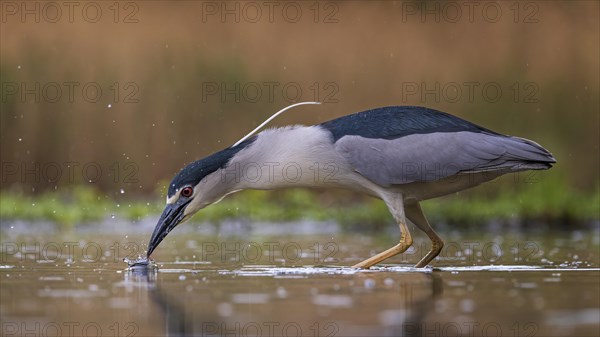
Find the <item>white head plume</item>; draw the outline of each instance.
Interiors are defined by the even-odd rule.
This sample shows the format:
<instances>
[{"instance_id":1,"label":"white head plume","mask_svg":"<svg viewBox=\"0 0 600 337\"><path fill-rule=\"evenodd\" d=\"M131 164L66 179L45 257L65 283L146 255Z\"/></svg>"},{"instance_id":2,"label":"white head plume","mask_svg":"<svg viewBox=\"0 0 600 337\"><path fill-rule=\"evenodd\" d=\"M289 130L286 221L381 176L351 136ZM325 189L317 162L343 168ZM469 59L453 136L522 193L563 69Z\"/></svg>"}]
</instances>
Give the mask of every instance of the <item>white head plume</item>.
<instances>
[{"instance_id":1,"label":"white head plume","mask_svg":"<svg viewBox=\"0 0 600 337\"><path fill-rule=\"evenodd\" d=\"M322 104L319 102L299 102L301 103L296 103L286 107L280 110L274 114L257 127L249 133L234 144L233 147L234 147L238 145L253 135L272 120L282 113L294 107L302 105L313 104Z\"/></svg>"}]
</instances>

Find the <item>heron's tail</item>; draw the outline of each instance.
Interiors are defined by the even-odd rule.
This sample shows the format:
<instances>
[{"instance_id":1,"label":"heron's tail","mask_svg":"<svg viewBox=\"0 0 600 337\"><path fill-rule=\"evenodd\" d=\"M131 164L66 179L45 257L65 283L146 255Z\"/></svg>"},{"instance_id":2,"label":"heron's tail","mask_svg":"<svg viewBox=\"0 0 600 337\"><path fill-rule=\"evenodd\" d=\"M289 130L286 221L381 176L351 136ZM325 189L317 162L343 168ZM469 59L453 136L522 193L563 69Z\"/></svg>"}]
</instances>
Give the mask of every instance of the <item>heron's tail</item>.
<instances>
[{"instance_id":1,"label":"heron's tail","mask_svg":"<svg viewBox=\"0 0 600 337\"><path fill-rule=\"evenodd\" d=\"M536 170L543 170L551 168L556 161L553 155L546 149L537 143L533 141L524 138L509 136L505 138L504 144L506 151L498 160L504 161L503 166L511 166L511 171Z\"/></svg>"}]
</instances>

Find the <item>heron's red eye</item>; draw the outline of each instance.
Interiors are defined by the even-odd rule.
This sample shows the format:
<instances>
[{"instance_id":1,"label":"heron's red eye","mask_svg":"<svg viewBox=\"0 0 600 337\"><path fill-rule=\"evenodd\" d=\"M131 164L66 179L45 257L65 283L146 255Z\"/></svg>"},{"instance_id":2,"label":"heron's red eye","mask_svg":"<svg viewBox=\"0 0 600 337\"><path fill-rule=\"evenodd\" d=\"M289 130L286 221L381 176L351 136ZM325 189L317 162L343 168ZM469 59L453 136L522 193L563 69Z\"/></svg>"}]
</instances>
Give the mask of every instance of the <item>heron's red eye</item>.
<instances>
[{"instance_id":1,"label":"heron's red eye","mask_svg":"<svg viewBox=\"0 0 600 337\"><path fill-rule=\"evenodd\" d=\"M193 192L193 188L189 186L182 188L180 195L184 197L188 197L192 196Z\"/></svg>"}]
</instances>

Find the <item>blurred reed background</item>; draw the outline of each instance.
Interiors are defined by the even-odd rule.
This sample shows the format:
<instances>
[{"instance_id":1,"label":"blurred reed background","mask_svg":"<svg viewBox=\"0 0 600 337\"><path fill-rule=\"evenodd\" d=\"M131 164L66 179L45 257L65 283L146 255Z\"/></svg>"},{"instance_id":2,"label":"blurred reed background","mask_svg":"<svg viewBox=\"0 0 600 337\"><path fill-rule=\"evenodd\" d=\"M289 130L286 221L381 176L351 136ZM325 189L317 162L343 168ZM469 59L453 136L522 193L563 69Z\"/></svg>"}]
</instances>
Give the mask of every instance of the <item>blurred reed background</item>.
<instances>
[{"instance_id":1,"label":"blurred reed background","mask_svg":"<svg viewBox=\"0 0 600 337\"><path fill-rule=\"evenodd\" d=\"M58 190L71 185L89 185L111 198L159 195L161 189L184 164L230 145L277 110L296 101L321 100L326 104L296 108L277 119L272 125L317 123L346 114L386 105L421 105L445 111L498 131L535 140L552 151L559 163L552 170L537 174L532 182L548 179L564 181L569 188L592 194L599 184L599 3L592 1L511 2L482 2L472 8L460 2L298 2L290 3L177 1L93 2L56 3L2 1L0 74L2 83L1 121L2 191L14 194ZM523 185L527 180L503 179L503 184ZM499 184L489 186L492 195Z\"/></svg>"}]
</instances>

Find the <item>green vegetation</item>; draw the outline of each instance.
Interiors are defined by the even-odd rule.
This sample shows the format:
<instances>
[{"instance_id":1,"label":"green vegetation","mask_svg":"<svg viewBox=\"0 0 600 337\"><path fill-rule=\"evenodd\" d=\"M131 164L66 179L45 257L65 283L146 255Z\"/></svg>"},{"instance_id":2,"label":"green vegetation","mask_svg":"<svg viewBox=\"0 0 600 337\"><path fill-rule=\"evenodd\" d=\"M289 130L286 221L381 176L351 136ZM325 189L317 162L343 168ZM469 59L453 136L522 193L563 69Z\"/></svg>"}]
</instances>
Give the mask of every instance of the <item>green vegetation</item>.
<instances>
[{"instance_id":1,"label":"green vegetation","mask_svg":"<svg viewBox=\"0 0 600 337\"><path fill-rule=\"evenodd\" d=\"M519 184L507 182L511 175L499 180L456 196L449 196L424 202L423 206L430 219L434 222L442 221L464 226L474 225L493 220L507 221L512 220L537 220L549 223L572 224L600 218L600 185L597 181L593 192L584 192L570 188L564 179L555 174L548 174L538 180ZM334 220L344 225L369 224L373 229L390 222L391 218L383 202L372 198L357 196L336 198L327 193L320 193L304 189L292 189L281 191L244 191L226 198L222 201L203 210L194 218L198 221L218 222L230 218L241 218L264 221L289 221L301 219ZM22 219L34 221L52 221L68 229L76 224L93 222L112 217L124 218L130 221L137 221L149 215L158 215L162 209L162 197L131 202L118 203L88 187L80 186L46 193L36 196L28 196L5 192L0 193L0 219Z\"/></svg>"},{"instance_id":2,"label":"green vegetation","mask_svg":"<svg viewBox=\"0 0 600 337\"><path fill-rule=\"evenodd\" d=\"M589 192L573 189L560 175L549 173L542 179L522 184L501 184L492 196L484 195L485 187L477 189L465 196L434 199L424 203L424 208L434 222L443 220L453 223L464 223L468 225L484 222L493 219L506 221L511 220L519 220L523 221L536 220L565 226L575 223L600 219L600 182L596 182L595 187ZM500 179L512 179L508 176Z\"/></svg>"}]
</instances>

